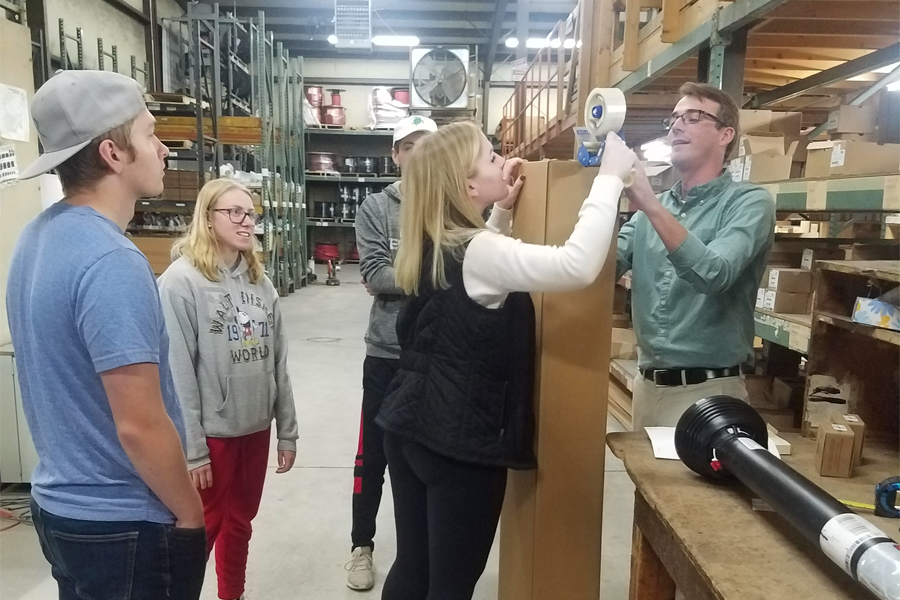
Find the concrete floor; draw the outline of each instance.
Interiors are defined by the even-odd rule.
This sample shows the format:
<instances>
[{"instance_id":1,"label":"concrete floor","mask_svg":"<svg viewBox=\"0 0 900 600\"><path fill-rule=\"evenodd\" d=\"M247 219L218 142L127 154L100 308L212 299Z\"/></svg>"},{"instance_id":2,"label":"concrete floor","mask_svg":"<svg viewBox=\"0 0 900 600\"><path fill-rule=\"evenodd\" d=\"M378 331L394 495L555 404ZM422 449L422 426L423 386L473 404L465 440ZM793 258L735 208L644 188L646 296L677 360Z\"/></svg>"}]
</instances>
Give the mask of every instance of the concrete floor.
<instances>
[{"instance_id":1,"label":"concrete floor","mask_svg":"<svg viewBox=\"0 0 900 600\"><path fill-rule=\"evenodd\" d=\"M290 341L290 365L300 429L296 467L287 474L275 475L272 462L251 544L247 581L247 595L254 600L355 600L380 597L380 588L395 553L391 496L387 486L379 517L375 562L378 573L376 588L366 594L347 589L344 565L348 561L353 460L356 453L361 395L361 369L365 351L363 338L371 301L360 283L357 267L347 265L341 273L342 285L335 288L316 283L281 301ZM633 487L620 461L607 452L601 595L601 600L625 600L628 596L629 563L632 529ZM56 597L56 588L32 527L18 526L0 534L0 599L5 600L45 600ZM476 591L475 600L494 600L497 596L498 558L496 545ZM208 568L202 600L217 599L213 559ZM610 416L609 431L622 430L617 421Z\"/></svg>"}]
</instances>

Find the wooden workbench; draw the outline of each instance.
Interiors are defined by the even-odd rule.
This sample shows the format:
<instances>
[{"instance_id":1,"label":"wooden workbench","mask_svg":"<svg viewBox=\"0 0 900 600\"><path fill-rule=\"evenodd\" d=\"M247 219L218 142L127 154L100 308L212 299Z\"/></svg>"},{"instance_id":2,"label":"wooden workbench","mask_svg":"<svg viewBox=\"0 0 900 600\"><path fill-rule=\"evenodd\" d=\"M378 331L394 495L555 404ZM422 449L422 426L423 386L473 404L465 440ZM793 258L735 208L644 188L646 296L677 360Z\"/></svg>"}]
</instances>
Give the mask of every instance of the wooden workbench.
<instances>
[{"instance_id":1,"label":"wooden workbench","mask_svg":"<svg viewBox=\"0 0 900 600\"><path fill-rule=\"evenodd\" d=\"M678 461L654 459L650 442L643 432L609 434L606 441L617 457L621 458L636 488L630 600L673 600L676 585L688 600L871 600L871 594L855 582L797 532L777 513L751 510L752 493L737 481L718 483L701 478ZM783 457L785 462L838 499L873 503L875 484L900 472L900 454L896 447L867 443L864 462L852 479L823 478L818 476L812 463L816 447L815 441L795 434L784 434L792 446L792 455ZM896 540L900 540L898 521L863 515Z\"/></svg>"}]
</instances>

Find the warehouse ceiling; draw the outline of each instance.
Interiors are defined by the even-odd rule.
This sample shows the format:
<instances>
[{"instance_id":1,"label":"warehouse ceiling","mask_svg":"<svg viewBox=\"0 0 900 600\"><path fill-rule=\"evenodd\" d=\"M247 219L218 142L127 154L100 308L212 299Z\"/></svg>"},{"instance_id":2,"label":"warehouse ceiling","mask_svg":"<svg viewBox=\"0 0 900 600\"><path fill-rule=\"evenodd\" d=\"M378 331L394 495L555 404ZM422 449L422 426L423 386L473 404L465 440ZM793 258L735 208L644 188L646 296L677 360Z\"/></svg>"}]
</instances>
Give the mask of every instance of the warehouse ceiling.
<instances>
[{"instance_id":1,"label":"warehouse ceiling","mask_svg":"<svg viewBox=\"0 0 900 600\"><path fill-rule=\"evenodd\" d=\"M421 45L460 45L478 48L479 53L486 53L492 34L494 16L498 2L489 0L461 1L421 0L372 0L372 35L413 35L418 37ZM335 0L235 0L220 5L222 11L236 11L238 17L256 17L261 10L265 13L266 26L291 54L312 58L403 58L409 55L408 49L373 46L371 50L337 49L326 40L334 31ZM505 46L504 41L510 34L515 37L520 8L527 11L528 34L521 38L545 38L558 22L565 20L577 4L577 0L509 0L499 32L496 58L498 62L515 56L516 51Z\"/></svg>"}]
</instances>

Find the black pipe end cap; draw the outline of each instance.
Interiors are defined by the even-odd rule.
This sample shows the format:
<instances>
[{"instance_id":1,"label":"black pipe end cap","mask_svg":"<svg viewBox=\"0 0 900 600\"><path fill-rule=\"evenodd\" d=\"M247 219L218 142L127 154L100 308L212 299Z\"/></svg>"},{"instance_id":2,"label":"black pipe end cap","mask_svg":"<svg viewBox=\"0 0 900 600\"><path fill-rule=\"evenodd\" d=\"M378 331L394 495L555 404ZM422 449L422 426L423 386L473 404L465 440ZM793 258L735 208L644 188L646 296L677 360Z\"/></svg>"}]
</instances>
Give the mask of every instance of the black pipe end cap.
<instances>
[{"instance_id":1,"label":"black pipe end cap","mask_svg":"<svg viewBox=\"0 0 900 600\"><path fill-rule=\"evenodd\" d=\"M729 477L727 470L713 456L715 445L722 442L723 437L734 436L749 437L765 448L768 442L768 432L764 420L748 403L731 396L717 395L704 398L698 401L684 412L677 423L675 434L675 448L680 459L693 471L705 477L713 479L721 479Z\"/></svg>"}]
</instances>

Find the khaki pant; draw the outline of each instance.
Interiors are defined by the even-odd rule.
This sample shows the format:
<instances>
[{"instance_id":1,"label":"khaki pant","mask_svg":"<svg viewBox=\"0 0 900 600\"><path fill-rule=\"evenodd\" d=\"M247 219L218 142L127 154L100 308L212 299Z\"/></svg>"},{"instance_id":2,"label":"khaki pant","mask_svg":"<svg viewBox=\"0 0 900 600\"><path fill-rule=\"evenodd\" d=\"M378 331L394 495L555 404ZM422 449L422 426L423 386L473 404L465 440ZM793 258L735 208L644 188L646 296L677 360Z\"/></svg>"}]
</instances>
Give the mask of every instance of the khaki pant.
<instances>
[{"instance_id":1,"label":"khaki pant","mask_svg":"<svg viewBox=\"0 0 900 600\"><path fill-rule=\"evenodd\" d=\"M700 384L683 386L659 386L639 375L634 379L632 407L633 421L632 431L641 431L644 427L661 426L675 426L683 412L700 399L716 395L729 395L746 401L748 394L743 380L740 376L714 379Z\"/></svg>"}]
</instances>

